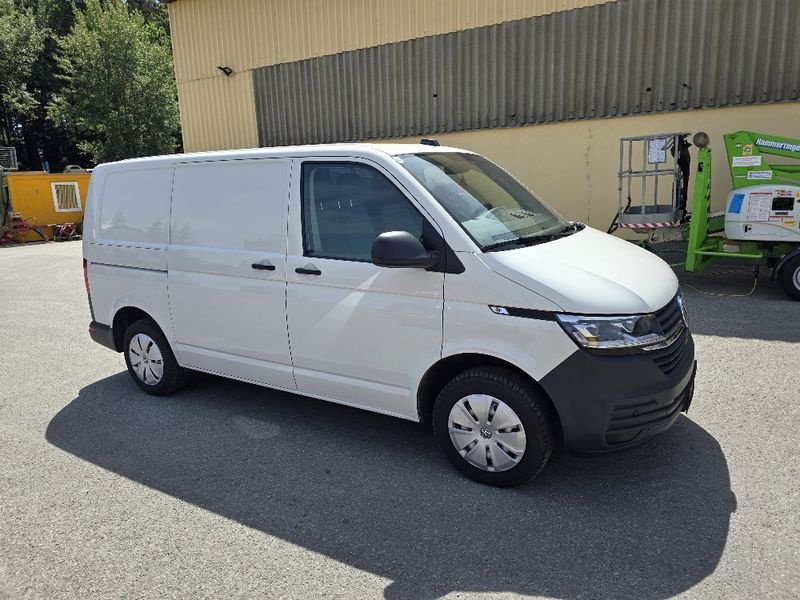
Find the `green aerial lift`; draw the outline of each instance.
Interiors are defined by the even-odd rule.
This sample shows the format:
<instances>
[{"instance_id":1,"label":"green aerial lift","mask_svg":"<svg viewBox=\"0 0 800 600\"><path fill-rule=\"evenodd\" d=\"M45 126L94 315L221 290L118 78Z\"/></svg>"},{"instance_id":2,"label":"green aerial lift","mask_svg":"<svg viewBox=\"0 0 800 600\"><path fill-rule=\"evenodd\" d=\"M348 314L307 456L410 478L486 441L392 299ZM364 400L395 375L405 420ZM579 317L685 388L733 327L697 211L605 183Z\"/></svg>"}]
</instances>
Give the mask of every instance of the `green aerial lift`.
<instances>
[{"instance_id":1,"label":"green aerial lift","mask_svg":"<svg viewBox=\"0 0 800 600\"><path fill-rule=\"evenodd\" d=\"M732 257L756 260L764 258L773 269L773 274L792 298L800 299L800 164L768 164L764 155L772 155L796 160L800 159L800 141L746 131L724 135L733 188L728 196L724 216L710 217L711 175L711 152L708 136L703 133L695 134L693 142L699 149L685 269L690 272L700 271L718 257Z\"/></svg>"},{"instance_id":2,"label":"green aerial lift","mask_svg":"<svg viewBox=\"0 0 800 600\"><path fill-rule=\"evenodd\" d=\"M733 186L728 195L723 213L711 214L711 150L709 136L702 132L695 134L692 141L699 150L694 174L693 201L690 213L686 211L689 170L687 133L661 134L621 139L620 164L620 209L611 228L626 227L641 233L662 232L660 239L670 239L667 231L684 232L688 221L688 244L685 265L686 272L699 272L721 257L755 260L757 268L763 258L789 296L800 301L800 164L787 163L786 159L800 160L800 140L746 131L724 134L724 139ZM672 192L670 204L657 202L658 179L671 178L671 185L661 185ZM630 155L640 156L633 146L636 142L644 144L640 160L632 164ZM642 197L641 205L631 206L631 196ZM767 163L767 155L779 157L783 162ZM624 193L627 184L627 198Z\"/></svg>"}]
</instances>

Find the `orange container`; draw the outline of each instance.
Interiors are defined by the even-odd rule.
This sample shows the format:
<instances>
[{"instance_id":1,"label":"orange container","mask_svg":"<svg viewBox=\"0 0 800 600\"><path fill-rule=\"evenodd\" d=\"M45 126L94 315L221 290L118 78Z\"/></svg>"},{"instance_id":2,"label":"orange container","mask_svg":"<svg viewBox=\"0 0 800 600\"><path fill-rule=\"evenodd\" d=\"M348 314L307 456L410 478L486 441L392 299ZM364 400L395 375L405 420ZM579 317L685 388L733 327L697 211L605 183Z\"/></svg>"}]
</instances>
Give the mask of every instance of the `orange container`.
<instances>
[{"instance_id":1,"label":"orange container","mask_svg":"<svg viewBox=\"0 0 800 600\"><path fill-rule=\"evenodd\" d=\"M75 173L53 174L42 172L16 172L6 173L6 180L12 213L33 226L41 227L48 239L53 239L53 226L68 224L82 224L84 208L87 195L90 177L90 173ZM22 235L22 241L34 241L41 238L32 231Z\"/></svg>"}]
</instances>

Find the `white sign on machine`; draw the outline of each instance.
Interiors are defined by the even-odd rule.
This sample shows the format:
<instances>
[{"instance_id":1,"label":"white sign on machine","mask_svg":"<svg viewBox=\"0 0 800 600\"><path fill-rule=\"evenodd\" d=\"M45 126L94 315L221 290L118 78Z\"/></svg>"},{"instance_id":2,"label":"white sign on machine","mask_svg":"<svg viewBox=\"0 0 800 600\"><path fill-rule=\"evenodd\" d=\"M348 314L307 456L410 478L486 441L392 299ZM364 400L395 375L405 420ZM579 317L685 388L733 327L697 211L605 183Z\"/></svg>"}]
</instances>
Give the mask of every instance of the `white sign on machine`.
<instances>
[{"instance_id":1,"label":"white sign on machine","mask_svg":"<svg viewBox=\"0 0 800 600\"><path fill-rule=\"evenodd\" d=\"M769 219L772 200L772 192L750 192L748 211L748 221L768 221Z\"/></svg>"},{"instance_id":2,"label":"white sign on machine","mask_svg":"<svg viewBox=\"0 0 800 600\"><path fill-rule=\"evenodd\" d=\"M761 166L762 162L762 156L738 156L732 158L732 167L740 167Z\"/></svg>"}]
</instances>

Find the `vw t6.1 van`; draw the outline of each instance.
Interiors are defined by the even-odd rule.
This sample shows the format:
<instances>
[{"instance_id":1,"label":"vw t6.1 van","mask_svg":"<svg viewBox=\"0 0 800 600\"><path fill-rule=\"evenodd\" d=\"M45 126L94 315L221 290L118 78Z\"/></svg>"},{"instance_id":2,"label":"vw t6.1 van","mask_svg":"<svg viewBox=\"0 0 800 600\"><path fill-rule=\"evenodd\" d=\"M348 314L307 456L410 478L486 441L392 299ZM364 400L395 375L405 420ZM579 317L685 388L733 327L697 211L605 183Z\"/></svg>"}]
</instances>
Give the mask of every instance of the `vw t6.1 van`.
<instances>
[{"instance_id":1,"label":"vw t6.1 van","mask_svg":"<svg viewBox=\"0 0 800 600\"><path fill-rule=\"evenodd\" d=\"M517 485L540 472L560 436L573 453L599 453L635 445L670 427L692 400L695 365L693 344L677 279L662 259L629 243L560 216L505 171L483 157L467 151L430 145L382 145L352 144L291 147L155 157L100 165L93 172L84 223L84 264L92 318L90 336L123 355L133 380L148 394L165 395L180 389L189 371L201 371L431 424L443 451L456 467L476 480L495 485Z\"/></svg>"}]
</instances>

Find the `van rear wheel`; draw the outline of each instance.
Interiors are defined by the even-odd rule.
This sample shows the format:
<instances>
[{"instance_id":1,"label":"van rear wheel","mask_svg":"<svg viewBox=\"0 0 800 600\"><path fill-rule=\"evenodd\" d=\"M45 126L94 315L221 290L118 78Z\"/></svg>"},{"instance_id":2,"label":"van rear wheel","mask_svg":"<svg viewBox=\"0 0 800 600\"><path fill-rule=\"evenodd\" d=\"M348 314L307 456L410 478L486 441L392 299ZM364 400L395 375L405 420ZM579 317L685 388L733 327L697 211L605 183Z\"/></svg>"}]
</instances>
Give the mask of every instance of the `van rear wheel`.
<instances>
[{"instance_id":1,"label":"van rear wheel","mask_svg":"<svg viewBox=\"0 0 800 600\"><path fill-rule=\"evenodd\" d=\"M123 343L123 351L128 371L136 384L143 390L149 394L159 396L171 394L185 385L188 379L188 374L187 370L179 366L171 349L168 342L158 326L150 319L140 319L131 324L126 330Z\"/></svg>"},{"instance_id":2,"label":"van rear wheel","mask_svg":"<svg viewBox=\"0 0 800 600\"><path fill-rule=\"evenodd\" d=\"M452 464L470 478L486 484L498 486L512 486L522 484L538 474L548 461L553 449L553 418L548 403L529 382L509 370L493 367L477 367L463 372L450 381L440 393L434 406L433 419L434 430L438 443Z\"/></svg>"}]
</instances>

